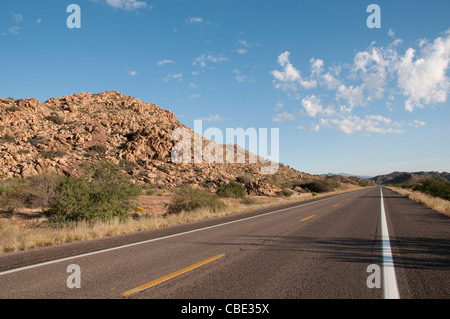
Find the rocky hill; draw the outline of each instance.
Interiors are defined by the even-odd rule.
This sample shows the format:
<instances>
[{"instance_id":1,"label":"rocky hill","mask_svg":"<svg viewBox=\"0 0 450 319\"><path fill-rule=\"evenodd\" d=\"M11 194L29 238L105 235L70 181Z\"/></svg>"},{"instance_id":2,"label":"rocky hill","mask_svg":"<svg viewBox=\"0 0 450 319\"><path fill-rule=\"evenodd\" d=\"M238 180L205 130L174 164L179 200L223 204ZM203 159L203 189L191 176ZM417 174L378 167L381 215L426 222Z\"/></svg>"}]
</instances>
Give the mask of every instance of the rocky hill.
<instances>
[{"instance_id":1,"label":"rocky hill","mask_svg":"<svg viewBox=\"0 0 450 319\"><path fill-rule=\"evenodd\" d=\"M116 91L110 91L97 94L83 93L57 98L52 98L42 103L34 98L17 100L11 99L0 99L0 175L1 179L14 178L22 178L43 173L52 173L70 175L78 175L82 163L108 160L117 164L138 183L149 183L173 188L188 182L194 186L214 187L219 183L239 179L253 182L267 192L272 188L262 183L265 176L261 174L261 168L269 165L260 159L255 163L248 163L250 153L234 145L235 154L243 151L247 159L245 163L184 163L177 164L172 162L171 153L175 143L171 136L174 129L181 128L187 129L193 140L194 132L178 121L173 113L152 103L146 103L138 99L124 95ZM290 179L311 178L322 179L326 177L306 174L280 164L277 173L270 179L281 181ZM203 147L211 142L199 137ZM225 146L221 145L217 150L224 150Z\"/></svg>"},{"instance_id":2,"label":"rocky hill","mask_svg":"<svg viewBox=\"0 0 450 319\"><path fill-rule=\"evenodd\" d=\"M373 178L372 179L377 185L392 184L413 185L417 183L421 180L429 178L437 178L441 177L446 179L450 181L450 173L444 172L436 172L432 171L428 172L420 171L422 172L395 172L388 174L384 175L380 175Z\"/></svg>"}]
</instances>

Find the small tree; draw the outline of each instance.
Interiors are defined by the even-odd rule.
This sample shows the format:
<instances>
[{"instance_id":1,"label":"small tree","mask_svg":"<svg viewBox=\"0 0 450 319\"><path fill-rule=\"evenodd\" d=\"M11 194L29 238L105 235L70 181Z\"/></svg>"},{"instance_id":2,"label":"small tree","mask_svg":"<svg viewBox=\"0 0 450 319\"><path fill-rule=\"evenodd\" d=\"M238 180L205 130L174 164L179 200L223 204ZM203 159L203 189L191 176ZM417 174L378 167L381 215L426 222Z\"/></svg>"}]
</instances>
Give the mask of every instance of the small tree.
<instances>
[{"instance_id":1,"label":"small tree","mask_svg":"<svg viewBox=\"0 0 450 319\"><path fill-rule=\"evenodd\" d=\"M243 186L239 183L233 182L229 182L231 183L220 185L217 189L216 194L221 197L242 198L247 194Z\"/></svg>"},{"instance_id":2,"label":"small tree","mask_svg":"<svg viewBox=\"0 0 450 319\"><path fill-rule=\"evenodd\" d=\"M65 176L60 178L56 186L57 195L55 199L51 204L47 213L51 221L58 222L77 221L81 220L92 221L100 219L103 220L108 220L114 217L125 218L132 207L134 207L134 202L142 190L136 185L131 183L126 175L120 172L117 166L107 162L100 162L99 164L89 167L85 174L79 177L71 177Z\"/></svg>"}]
</instances>

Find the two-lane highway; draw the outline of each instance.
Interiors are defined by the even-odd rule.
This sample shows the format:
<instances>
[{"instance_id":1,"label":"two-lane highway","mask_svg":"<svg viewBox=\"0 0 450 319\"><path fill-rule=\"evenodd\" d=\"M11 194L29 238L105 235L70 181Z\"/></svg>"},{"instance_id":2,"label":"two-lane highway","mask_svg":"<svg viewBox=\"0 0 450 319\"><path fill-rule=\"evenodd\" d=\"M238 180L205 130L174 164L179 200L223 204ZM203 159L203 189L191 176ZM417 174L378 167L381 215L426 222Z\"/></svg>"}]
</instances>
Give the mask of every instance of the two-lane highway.
<instances>
[{"instance_id":1,"label":"two-lane highway","mask_svg":"<svg viewBox=\"0 0 450 319\"><path fill-rule=\"evenodd\" d=\"M376 299L385 298L388 287L397 286L399 298L449 298L450 244L450 220L385 188L373 187L361 190L280 208L267 209L258 213L249 213L160 230L148 231L133 235L121 236L105 240L71 244L44 249L39 252L24 252L0 256L0 298L171 298L238 299L281 298L286 299L309 298L353 298ZM66 270L71 263L79 266L80 288L68 288L66 279L73 274ZM378 274L366 271L370 265L380 266L381 288L369 288L367 279ZM389 237L387 242L383 231L383 212ZM390 244L391 264L386 256L386 243ZM76 246L79 253L65 253ZM390 277L388 269L394 272L394 278ZM107 246L108 241L114 241L114 245Z\"/></svg>"}]
</instances>

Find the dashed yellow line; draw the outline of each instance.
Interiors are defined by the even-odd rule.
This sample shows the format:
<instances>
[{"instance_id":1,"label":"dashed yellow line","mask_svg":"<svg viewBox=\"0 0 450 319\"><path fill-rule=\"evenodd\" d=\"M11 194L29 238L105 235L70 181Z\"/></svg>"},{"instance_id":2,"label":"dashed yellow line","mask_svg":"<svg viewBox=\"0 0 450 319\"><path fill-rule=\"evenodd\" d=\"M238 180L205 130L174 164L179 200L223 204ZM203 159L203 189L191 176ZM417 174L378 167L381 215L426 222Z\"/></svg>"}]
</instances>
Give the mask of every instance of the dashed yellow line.
<instances>
[{"instance_id":1,"label":"dashed yellow line","mask_svg":"<svg viewBox=\"0 0 450 319\"><path fill-rule=\"evenodd\" d=\"M210 258L175 272L155 280L122 293L122 296L128 296L135 293L139 292L154 286L171 279L192 270L225 256L226 255L222 254Z\"/></svg>"},{"instance_id":2,"label":"dashed yellow line","mask_svg":"<svg viewBox=\"0 0 450 319\"><path fill-rule=\"evenodd\" d=\"M311 215L311 216L305 218L301 220L302 222L314 217L315 217L315 215Z\"/></svg>"},{"instance_id":3,"label":"dashed yellow line","mask_svg":"<svg viewBox=\"0 0 450 319\"><path fill-rule=\"evenodd\" d=\"M337 207L341 204L336 204L334 205L333 206L333 207Z\"/></svg>"}]
</instances>

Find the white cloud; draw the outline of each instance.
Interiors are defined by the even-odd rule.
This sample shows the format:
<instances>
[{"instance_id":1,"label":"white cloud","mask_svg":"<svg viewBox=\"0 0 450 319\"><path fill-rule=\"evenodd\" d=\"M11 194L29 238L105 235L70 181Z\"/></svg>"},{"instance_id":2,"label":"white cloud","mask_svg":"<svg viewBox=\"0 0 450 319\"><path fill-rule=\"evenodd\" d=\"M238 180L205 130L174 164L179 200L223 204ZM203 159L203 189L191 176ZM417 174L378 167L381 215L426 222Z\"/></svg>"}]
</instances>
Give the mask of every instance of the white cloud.
<instances>
[{"instance_id":1,"label":"white cloud","mask_svg":"<svg viewBox=\"0 0 450 319\"><path fill-rule=\"evenodd\" d=\"M130 74L128 75L134 76L138 73L136 72L138 71L132 70L128 72Z\"/></svg>"},{"instance_id":2,"label":"white cloud","mask_svg":"<svg viewBox=\"0 0 450 319\"><path fill-rule=\"evenodd\" d=\"M186 19L186 23L193 24L199 23L203 23L203 18L199 17L188 17L190 18Z\"/></svg>"},{"instance_id":3,"label":"white cloud","mask_svg":"<svg viewBox=\"0 0 450 319\"><path fill-rule=\"evenodd\" d=\"M217 115L211 115L207 117L204 117L200 118L200 120L208 122L222 122L223 120L223 118L219 115L215 114Z\"/></svg>"},{"instance_id":4,"label":"white cloud","mask_svg":"<svg viewBox=\"0 0 450 319\"><path fill-rule=\"evenodd\" d=\"M250 48L250 44L245 40L239 40L239 43L245 47L248 48Z\"/></svg>"},{"instance_id":5,"label":"white cloud","mask_svg":"<svg viewBox=\"0 0 450 319\"><path fill-rule=\"evenodd\" d=\"M189 97L191 99L195 99L200 98L200 94L190 94Z\"/></svg>"},{"instance_id":6,"label":"white cloud","mask_svg":"<svg viewBox=\"0 0 450 319\"><path fill-rule=\"evenodd\" d=\"M168 74L163 80L163 82L167 83L168 82L173 79L179 79L179 81L180 81L184 80L182 78L182 73L178 73L176 74Z\"/></svg>"},{"instance_id":7,"label":"white cloud","mask_svg":"<svg viewBox=\"0 0 450 319\"><path fill-rule=\"evenodd\" d=\"M341 82L328 72L322 76L323 81L326 85L328 90L336 89L340 84L341 86Z\"/></svg>"},{"instance_id":8,"label":"white cloud","mask_svg":"<svg viewBox=\"0 0 450 319\"><path fill-rule=\"evenodd\" d=\"M240 48L236 50L239 54L243 55L243 54L247 53L247 49L243 48Z\"/></svg>"},{"instance_id":9,"label":"white cloud","mask_svg":"<svg viewBox=\"0 0 450 319\"><path fill-rule=\"evenodd\" d=\"M132 10L144 8L152 8L152 6L149 6L146 2L142 1L134 0L105 0L106 4L114 8L128 10Z\"/></svg>"},{"instance_id":10,"label":"white cloud","mask_svg":"<svg viewBox=\"0 0 450 319\"><path fill-rule=\"evenodd\" d=\"M360 106L364 104L364 97L363 90L362 86L352 87L354 86L346 87L345 85L341 84L338 88L336 93L336 97L344 99L348 101L350 107L352 108L358 106Z\"/></svg>"},{"instance_id":11,"label":"white cloud","mask_svg":"<svg viewBox=\"0 0 450 319\"><path fill-rule=\"evenodd\" d=\"M161 65L167 64L174 63L174 61L167 59L159 61L157 63L158 66L163 66Z\"/></svg>"},{"instance_id":12,"label":"white cloud","mask_svg":"<svg viewBox=\"0 0 450 319\"><path fill-rule=\"evenodd\" d=\"M285 69L282 71L275 70L271 72L271 73L275 80L274 79L275 86L277 89L296 91L301 87L308 89L314 88L318 85L316 80L306 80L302 78L299 71L290 63L289 59L290 51L286 51L278 56L278 64Z\"/></svg>"},{"instance_id":13,"label":"white cloud","mask_svg":"<svg viewBox=\"0 0 450 319\"><path fill-rule=\"evenodd\" d=\"M310 60L312 70L312 74L314 75L318 75L319 74L323 71L324 61L320 59L316 59L312 58Z\"/></svg>"},{"instance_id":14,"label":"white cloud","mask_svg":"<svg viewBox=\"0 0 450 319\"><path fill-rule=\"evenodd\" d=\"M42 18L38 18L36 21L37 24L40 24L42 22Z\"/></svg>"},{"instance_id":15,"label":"white cloud","mask_svg":"<svg viewBox=\"0 0 450 319\"><path fill-rule=\"evenodd\" d=\"M23 17L22 14L17 14L13 13L13 20L16 22L21 22L23 21Z\"/></svg>"},{"instance_id":16,"label":"white cloud","mask_svg":"<svg viewBox=\"0 0 450 319\"><path fill-rule=\"evenodd\" d=\"M422 127L426 125L426 122L418 120L414 120L413 123L409 124L412 126L417 127Z\"/></svg>"},{"instance_id":17,"label":"white cloud","mask_svg":"<svg viewBox=\"0 0 450 319\"><path fill-rule=\"evenodd\" d=\"M426 45L421 49L421 56L415 59L416 51L410 47L400 59L397 65L398 85L402 92L408 99L405 103L405 109L412 112L415 107L423 108L425 103L425 105L446 102L450 83L446 75L450 60L450 34L444 38L440 37L435 39L434 42Z\"/></svg>"},{"instance_id":18,"label":"white cloud","mask_svg":"<svg viewBox=\"0 0 450 319\"><path fill-rule=\"evenodd\" d=\"M358 116L354 115L349 115L338 118L331 119L326 121L326 124L333 127L342 132L347 134L360 133L366 134L371 133L378 133L382 134L393 133L402 133L405 131L400 129L401 123L395 122L394 123L388 118L378 115L369 115L362 118Z\"/></svg>"},{"instance_id":19,"label":"white cloud","mask_svg":"<svg viewBox=\"0 0 450 319\"><path fill-rule=\"evenodd\" d=\"M13 35L15 35L19 34L20 27L18 26L14 26L9 28L9 33Z\"/></svg>"},{"instance_id":20,"label":"white cloud","mask_svg":"<svg viewBox=\"0 0 450 319\"><path fill-rule=\"evenodd\" d=\"M370 114L374 100L384 99L379 105L385 104L388 111L393 112L399 96L403 98L405 109L412 113L414 109L446 102L450 87L450 81L447 75L450 62L450 28L434 40L418 39L415 43L417 48L410 47L401 53L398 44L403 41L397 38L395 33L391 28L387 34L394 40L384 47L372 42L367 49L355 53L351 64L340 62L326 68L325 62L317 57L309 59L311 74L306 77L290 62L290 51L282 52L276 59L282 69L271 71L275 88L287 91L290 99L299 100L302 107L301 115L312 118L312 129L316 131L324 127L330 128L349 134L365 134L378 133L383 134L404 132L402 126L423 127L425 122L417 120L408 124L391 120L390 118L379 114ZM276 115L272 120L280 122L292 119L297 115L285 112ZM316 88L320 92L303 97L303 90L311 90L315 93ZM364 109L356 108L364 105Z\"/></svg>"},{"instance_id":21,"label":"white cloud","mask_svg":"<svg viewBox=\"0 0 450 319\"><path fill-rule=\"evenodd\" d=\"M204 67L206 67L207 62L217 63L225 61L229 61L229 59L223 56L219 56L207 55L203 54L199 57L197 57L193 63L194 67L198 65L203 68Z\"/></svg>"},{"instance_id":22,"label":"white cloud","mask_svg":"<svg viewBox=\"0 0 450 319\"><path fill-rule=\"evenodd\" d=\"M236 74L235 78L239 83L246 82L252 82L253 80L250 76L242 74L240 70L236 69L234 69L233 72L234 73Z\"/></svg>"},{"instance_id":23,"label":"white cloud","mask_svg":"<svg viewBox=\"0 0 450 319\"><path fill-rule=\"evenodd\" d=\"M295 119L295 115L291 113L285 112L277 114L272 118L273 122L278 122L291 121Z\"/></svg>"}]
</instances>

